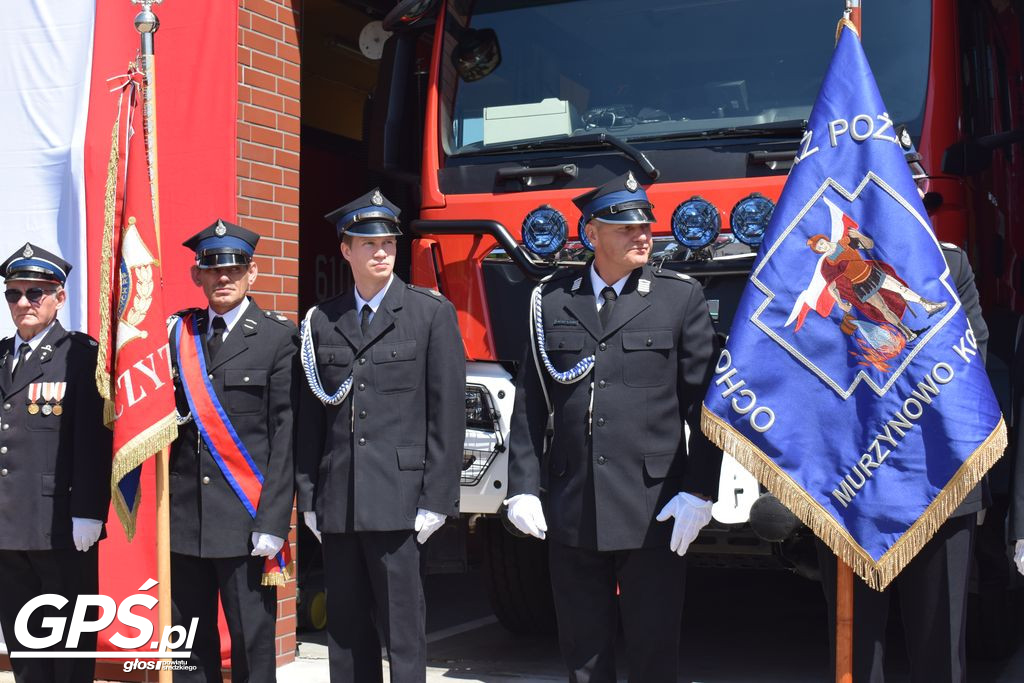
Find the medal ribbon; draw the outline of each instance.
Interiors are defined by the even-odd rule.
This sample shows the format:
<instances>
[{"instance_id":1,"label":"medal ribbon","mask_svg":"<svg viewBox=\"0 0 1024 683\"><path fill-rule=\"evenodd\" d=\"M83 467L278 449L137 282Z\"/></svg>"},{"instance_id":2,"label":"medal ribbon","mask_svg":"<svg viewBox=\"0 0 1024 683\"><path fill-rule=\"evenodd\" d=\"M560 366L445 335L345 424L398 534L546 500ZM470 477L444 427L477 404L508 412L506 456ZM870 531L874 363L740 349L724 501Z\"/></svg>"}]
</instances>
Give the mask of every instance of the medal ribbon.
<instances>
[{"instance_id":1,"label":"medal ribbon","mask_svg":"<svg viewBox=\"0 0 1024 683\"><path fill-rule=\"evenodd\" d=\"M228 418L209 380L206 359L195 314L189 313L175 325L174 334L179 374L194 421L216 464L251 517L255 519L263 484L263 477ZM263 580L264 585L281 585L286 580L291 562L289 545L286 541L278 555L267 559Z\"/></svg>"}]
</instances>

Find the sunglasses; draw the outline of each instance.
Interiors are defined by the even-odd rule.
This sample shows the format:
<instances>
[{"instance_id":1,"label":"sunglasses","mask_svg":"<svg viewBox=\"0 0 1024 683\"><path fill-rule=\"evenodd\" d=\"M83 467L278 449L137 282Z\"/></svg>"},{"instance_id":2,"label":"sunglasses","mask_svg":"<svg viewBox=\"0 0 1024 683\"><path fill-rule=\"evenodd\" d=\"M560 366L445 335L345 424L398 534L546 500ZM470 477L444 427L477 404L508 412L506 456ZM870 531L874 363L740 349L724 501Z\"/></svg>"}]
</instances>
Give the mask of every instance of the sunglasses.
<instances>
[{"instance_id":1,"label":"sunglasses","mask_svg":"<svg viewBox=\"0 0 1024 683\"><path fill-rule=\"evenodd\" d=\"M57 291L54 289L46 289L38 287L33 287L23 291L16 288L8 288L4 293L5 298L9 304L15 304L19 302L23 295L32 304L38 303L44 296L53 294Z\"/></svg>"}]
</instances>

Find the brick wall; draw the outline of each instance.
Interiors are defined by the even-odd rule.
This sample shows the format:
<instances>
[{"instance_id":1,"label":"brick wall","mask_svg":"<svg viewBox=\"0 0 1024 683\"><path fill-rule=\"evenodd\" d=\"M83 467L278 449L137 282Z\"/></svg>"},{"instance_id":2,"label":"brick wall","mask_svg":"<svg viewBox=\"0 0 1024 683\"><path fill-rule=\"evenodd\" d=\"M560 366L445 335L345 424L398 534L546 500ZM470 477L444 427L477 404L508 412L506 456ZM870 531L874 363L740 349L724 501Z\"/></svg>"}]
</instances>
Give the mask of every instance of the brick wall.
<instances>
[{"instance_id":1,"label":"brick wall","mask_svg":"<svg viewBox=\"0 0 1024 683\"><path fill-rule=\"evenodd\" d=\"M296 321L298 313L298 234L300 119L300 56L298 30L302 0L240 0L238 38L238 70L237 211L240 224L260 234L257 256L259 275L254 287L254 298L261 307L278 311ZM278 591L277 654L279 667L295 657L296 585L294 579ZM294 528L289 538L294 558L296 552L296 537Z\"/></svg>"}]
</instances>

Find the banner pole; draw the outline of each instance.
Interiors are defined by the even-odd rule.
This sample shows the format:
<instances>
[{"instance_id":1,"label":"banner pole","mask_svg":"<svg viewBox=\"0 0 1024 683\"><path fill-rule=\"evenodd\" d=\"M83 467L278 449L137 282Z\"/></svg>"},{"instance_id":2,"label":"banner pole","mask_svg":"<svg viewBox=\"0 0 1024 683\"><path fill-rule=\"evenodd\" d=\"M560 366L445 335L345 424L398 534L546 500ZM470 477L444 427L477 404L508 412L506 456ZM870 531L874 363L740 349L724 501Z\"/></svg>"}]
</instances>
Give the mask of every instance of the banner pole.
<instances>
[{"instance_id":1,"label":"banner pole","mask_svg":"<svg viewBox=\"0 0 1024 683\"><path fill-rule=\"evenodd\" d=\"M852 568L837 556L836 612L835 637L836 658L835 662L836 668L835 677L836 683L853 683L853 654L854 586L854 576ZM845 16L854 26L859 36L862 29L860 0L846 0Z\"/></svg>"},{"instance_id":2,"label":"banner pole","mask_svg":"<svg viewBox=\"0 0 1024 683\"><path fill-rule=\"evenodd\" d=\"M133 4L141 5L142 9L134 19L135 28L140 33L142 70L144 75L144 94L143 98L146 146L157 253L157 257L162 263L162 245L160 227L157 161L155 75L154 36L159 27L159 20L151 9L153 4L159 4L163 0L132 0ZM169 456L169 446L156 455L156 485L158 612L157 624L160 635L167 632L172 623L171 595L170 545ZM158 683L173 683L173 673L168 667L162 666L158 673ZM160 662L170 662L165 659Z\"/></svg>"}]
</instances>

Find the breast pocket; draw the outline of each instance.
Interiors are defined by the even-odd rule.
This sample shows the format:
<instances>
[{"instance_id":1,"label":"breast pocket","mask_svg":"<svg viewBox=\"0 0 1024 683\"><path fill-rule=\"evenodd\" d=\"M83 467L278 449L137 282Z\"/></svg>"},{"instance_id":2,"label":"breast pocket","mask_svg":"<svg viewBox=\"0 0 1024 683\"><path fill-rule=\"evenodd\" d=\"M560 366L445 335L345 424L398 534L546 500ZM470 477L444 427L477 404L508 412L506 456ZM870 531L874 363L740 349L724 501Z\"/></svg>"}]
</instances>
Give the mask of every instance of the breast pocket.
<instances>
[{"instance_id":1,"label":"breast pocket","mask_svg":"<svg viewBox=\"0 0 1024 683\"><path fill-rule=\"evenodd\" d=\"M415 361L417 357L417 343L415 339L391 343L384 343L374 346L372 350L372 359L375 369L375 387L379 393L394 393L408 391L414 388L419 384L420 378Z\"/></svg>"},{"instance_id":2,"label":"breast pocket","mask_svg":"<svg viewBox=\"0 0 1024 683\"><path fill-rule=\"evenodd\" d=\"M354 358L352 349L348 346L338 346L322 345L317 350L317 368L323 388L328 394L333 394L349 376Z\"/></svg>"},{"instance_id":3,"label":"breast pocket","mask_svg":"<svg viewBox=\"0 0 1024 683\"><path fill-rule=\"evenodd\" d=\"M666 384L674 372L674 368L667 367L674 344L672 329L646 330L626 331L622 333L623 353L623 380L625 385L635 387L652 387Z\"/></svg>"},{"instance_id":4,"label":"breast pocket","mask_svg":"<svg viewBox=\"0 0 1024 683\"><path fill-rule=\"evenodd\" d=\"M545 331L545 341L544 348L549 358L557 371L563 372L572 368L581 358L585 343L586 333L581 330L570 330L554 329Z\"/></svg>"},{"instance_id":5,"label":"breast pocket","mask_svg":"<svg viewBox=\"0 0 1024 683\"><path fill-rule=\"evenodd\" d=\"M230 369L225 372L224 385L224 402L228 412L235 415L256 414L263 409L266 399L267 371L263 370Z\"/></svg>"}]
</instances>

